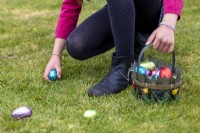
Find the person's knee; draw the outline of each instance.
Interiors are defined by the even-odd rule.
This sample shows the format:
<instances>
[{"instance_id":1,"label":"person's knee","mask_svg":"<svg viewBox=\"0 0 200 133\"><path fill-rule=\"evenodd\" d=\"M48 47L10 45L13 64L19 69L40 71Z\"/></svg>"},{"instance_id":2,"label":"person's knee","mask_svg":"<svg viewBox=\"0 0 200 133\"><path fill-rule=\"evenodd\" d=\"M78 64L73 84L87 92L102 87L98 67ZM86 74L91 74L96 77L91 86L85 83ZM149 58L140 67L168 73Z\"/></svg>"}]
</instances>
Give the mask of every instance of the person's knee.
<instances>
[{"instance_id":1,"label":"person's knee","mask_svg":"<svg viewBox=\"0 0 200 133\"><path fill-rule=\"evenodd\" d=\"M81 42L82 41L77 40L79 39L74 39L70 37L68 37L67 40L67 44L66 48L69 55L74 58L78 60L85 60L88 58L85 58L84 53L84 48Z\"/></svg>"}]
</instances>

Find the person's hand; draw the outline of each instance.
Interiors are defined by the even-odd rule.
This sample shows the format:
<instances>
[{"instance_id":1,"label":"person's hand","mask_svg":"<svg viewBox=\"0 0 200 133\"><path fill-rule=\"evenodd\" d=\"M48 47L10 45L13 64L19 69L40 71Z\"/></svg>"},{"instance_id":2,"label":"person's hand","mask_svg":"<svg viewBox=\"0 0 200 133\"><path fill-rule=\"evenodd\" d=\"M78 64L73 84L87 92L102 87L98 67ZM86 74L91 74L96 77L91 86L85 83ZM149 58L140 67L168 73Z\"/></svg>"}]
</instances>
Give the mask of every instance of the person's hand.
<instances>
[{"instance_id":1,"label":"person's hand","mask_svg":"<svg viewBox=\"0 0 200 133\"><path fill-rule=\"evenodd\" d=\"M49 80L48 77L49 72L53 69L56 69L57 71L57 75L60 80L62 74L61 65L61 61L60 56L56 55L52 55L51 59L50 60L45 69L44 75L44 79L48 81Z\"/></svg>"},{"instance_id":2,"label":"person's hand","mask_svg":"<svg viewBox=\"0 0 200 133\"><path fill-rule=\"evenodd\" d=\"M164 52L168 53L173 52L174 48L174 30L164 25L159 26L152 34L151 34L146 43L146 45L153 43L153 48L160 52Z\"/></svg>"},{"instance_id":3,"label":"person's hand","mask_svg":"<svg viewBox=\"0 0 200 133\"><path fill-rule=\"evenodd\" d=\"M49 72L53 69L56 69L57 71L57 76L60 80L62 74L61 65L61 58L60 54L61 55L64 48L66 44L66 40L61 38L56 38L55 40L54 47L52 53L53 53L51 58L45 69L44 75L44 79L47 80L49 80L48 77Z\"/></svg>"}]
</instances>

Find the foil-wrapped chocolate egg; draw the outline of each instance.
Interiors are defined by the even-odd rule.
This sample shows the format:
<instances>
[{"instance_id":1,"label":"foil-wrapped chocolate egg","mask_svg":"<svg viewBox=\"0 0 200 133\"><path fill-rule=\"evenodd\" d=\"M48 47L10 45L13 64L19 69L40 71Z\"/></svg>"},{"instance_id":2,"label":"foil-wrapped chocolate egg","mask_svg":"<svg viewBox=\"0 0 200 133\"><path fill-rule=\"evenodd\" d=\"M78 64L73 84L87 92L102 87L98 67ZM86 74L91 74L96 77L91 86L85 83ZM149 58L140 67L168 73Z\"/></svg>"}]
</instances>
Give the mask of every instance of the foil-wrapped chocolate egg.
<instances>
[{"instance_id":1,"label":"foil-wrapped chocolate egg","mask_svg":"<svg viewBox=\"0 0 200 133\"><path fill-rule=\"evenodd\" d=\"M53 81L57 79L57 73L56 69L52 69L49 73L48 78L49 80Z\"/></svg>"},{"instance_id":2,"label":"foil-wrapped chocolate egg","mask_svg":"<svg viewBox=\"0 0 200 133\"><path fill-rule=\"evenodd\" d=\"M30 108L26 106L21 106L23 107L20 107L16 109L12 112L12 117L16 119L21 119L29 117L32 115L32 110Z\"/></svg>"},{"instance_id":3,"label":"foil-wrapped chocolate egg","mask_svg":"<svg viewBox=\"0 0 200 133\"><path fill-rule=\"evenodd\" d=\"M139 73L144 75L145 73L146 75L146 69L145 68L140 66L139 69ZM136 67L135 66L134 71L137 73L138 68Z\"/></svg>"},{"instance_id":4,"label":"foil-wrapped chocolate egg","mask_svg":"<svg viewBox=\"0 0 200 133\"><path fill-rule=\"evenodd\" d=\"M154 74L155 75L151 75L149 78L151 81L154 76L155 80L157 80L159 76L160 75Z\"/></svg>"},{"instance_id":5,"label":"foil-wrapped chocolate egg","mask_svg":"<svg viewBox=\"0 0 200 133\"><path fill-rule=\"evenodd\" d=\"M165 67L164 67L160 69L160 73L159 74L161 78L167 77L169 80L171 78L172 74L171 70L169 68Z\"/></svg>"},{"instance_id":6,"label":"foil-wrapped chocolate egg","mask_svg":"<svg viewBox=\"0 0 200 133\"><path fill-rule=\"evenodd\" d=\"M151 76L152 72L150 70L146 69L146 74L147 76Z\"/></svg>"},{"instance_id":7,"label":"foil-wrapped chocolate egg","mask_svg":"<svg viewBox=\"0 0 200 133\"><path fill-rule=\"evenodd\" d=\"M156 81L158 79L159 75L155 74L152 76L155 77Z\"/></svg>"},{"instance_id":8,"label":"foil-wrapped chocolate egg","mask_svg":"<svg viewBox=\"0 0 200 133\"><path fill-rule=\"evenodd\" d=\"M160 74L160 70L156 70L156 73L155 74L159 76Z\"/></svg>"},{"instance_id":9,"label":"foil-wrapped chocolate egg","mask_svg":"<svg viewBox=\"0 0 200 133\"><path fill-rule=\"evenodd\" d=\"M153 62L148 61L144 62L143 62L139 65L145 68L146 69L150 70L154 70L156 67L156 66Z\"/></svg>"},{"instance_id":10,"label":"foil-wrapped chocolate egg","mask_svg":"<svg viewBox=\"0 0 200 133\"><path fill-rule=\"evenodd\" d=\"M137 85L133 83L132 86L135 90L137 86L135 86Z\"/></svg>"},{"instance_id":11,"label":"foil-wrapped chocolate egg","mask_svg":"<svg viewBox=\"0 0 200 133\"><path fill-rule=\"evenodd\" d=\"M157 71L158 70L153 70L152 73L153 76Z\"/></svg>"},{"instance_id":12,"label":"foil-wrapped chocolate egg","mask_svg":"<svg viewBox=\"0 0 200 133\"><path fill-rule=\"evenodd\" d=\"M160 70L153 70L152 72L152 76L151 74L150 79L152 79L152 77L155 77L156 81L157 80L159 76Z\"/></svg>"},{"instance_id":13,"label":"foil-wrapped chocolate egg","mask_svg":"<svg viewBox=\"0 0 200 133\"><path fill-rule=\"evenodd\" d=\"M157 77L158 79L160 72L160 70L156 70L156 72L153 76Z\"/></svg>"}]
</instances>

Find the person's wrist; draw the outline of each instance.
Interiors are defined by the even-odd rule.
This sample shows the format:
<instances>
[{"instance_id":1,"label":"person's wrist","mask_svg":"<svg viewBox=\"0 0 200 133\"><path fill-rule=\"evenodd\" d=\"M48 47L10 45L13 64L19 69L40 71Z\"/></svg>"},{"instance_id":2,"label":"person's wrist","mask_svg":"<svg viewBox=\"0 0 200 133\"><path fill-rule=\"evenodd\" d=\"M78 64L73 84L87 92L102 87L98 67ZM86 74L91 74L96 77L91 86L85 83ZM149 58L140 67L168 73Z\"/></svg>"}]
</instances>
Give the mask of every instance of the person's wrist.
<instances>
[{"instance_id":1,"label":"person's wrist","mask_svg":"<svg viewBox=\"0 0 200 133\"><path fill-rule=\"evenodd\" d=\"M166 22L171 25L175 27L176 26L177 18L178 20L178 15L174 14L165 14L163 18L162 22Z\"/></svg>"},{"instance_id":2,"label":"person's wrist","mask_svg":"<svg viewBox=\"0 0 200 133\"><path fill-rule=\"evenodd\" d=\"M52 55L50 56L55 57L59 57L61 60L61 55L57 53L52 53Z\"/></svg>"},{"instance_id":3,"label":"person's wrist","mask_svg":"<svg viewBox=\"0 0 200 133\"><path fill-rule=\"evenodd\" d=\"M159 25L160 26L165 26L171 29L175 32L176 31L176 27L167 22L162 21Z\"/></svg>"}]
</instances>

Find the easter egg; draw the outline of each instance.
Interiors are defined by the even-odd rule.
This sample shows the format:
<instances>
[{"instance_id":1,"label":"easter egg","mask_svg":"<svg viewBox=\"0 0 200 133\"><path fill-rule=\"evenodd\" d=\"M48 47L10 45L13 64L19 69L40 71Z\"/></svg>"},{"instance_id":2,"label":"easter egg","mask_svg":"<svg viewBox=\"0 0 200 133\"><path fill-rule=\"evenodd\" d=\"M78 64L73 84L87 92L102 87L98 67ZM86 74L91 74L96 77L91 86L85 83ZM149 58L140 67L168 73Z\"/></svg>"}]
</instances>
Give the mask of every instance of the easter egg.
<instances>
[{"instance_id":1,"label":"easter egg","mask_svg":"<svg viewBox=\"0 0 200 133\"><path fill-rule=\"evenodd\" d=\"M144 62L143 62L139 65L145 68L146 69L150 70L154 70L156 67L156 66L153 62L148 61Z\"/></svg>"},{"instance_id":2,"label":"easter egg","mask_svg":"<svg viewBox=\"0 0 200 133\"><path fill-rule=\"evenodd\" d=\"M171 78L172 74L171 70L169 68L165 67L161 68L160 71L159 75L162 79L164 76L167 77L169 80Z\"/></svg>"},{"instance_id":3,"label":"easter egg","mask_svg":"<svg viewBox=\"0 0 200 133\"><path fill-rule=\"evenodd\" d=\"M153 76L157 71L158 70L153 70L152 73Z\"/></svg>"},{"instance_id":4,"label":"easter egg","mask_svg":"<svg viewBox=\"0 0 200 133\"><path fill-rule=\"evenodd\" d=\"M149 76L153 73L149 70L147 69L146 69L146 75Z\"/></svg>"},{"instance_id":5,"label":"easter egg","mask_svg":"<svg viewBox=\"0 0 200 133\"><path fill-rule=\"evenodd\" d=\"M160 74L160 70L156 70L156 71L155 75L159 76Z\"/></svg>"},{"instance_id":6,"label":"easter egg","mask_svg":"<svg viewBox=\"0 0 200 133\"><path fill-rule=\"evenodd\" d=\"M155 74L152 76L155 77L156 81L158 79L159 75Z\"/></svg>"},{"instance_id":7,"label":"easter egg","mask_svg":"<svg viewBox=\"0 0 200 133\"><path fill-rule=\"evenodd\" d=\"M21 107L20 107L16 109L12 112L12 117L16 119L22 119L28 117L30 117L32 115L32 111L29 107L23 106Z\"/></svg>"},{"instance_id":8,"label":"easter egg","mask_svg":"<svg viewBox=\"0 0 200 133\"><path fill-rule=\"evenodd\" d=\"M56 69L52 69L49 73L48 75L48 79L52 81L56 80L57 78L57 73Z\"/></svg>"},{"instance_id":9,"label":"easter egg","mask_svg":"<svg viewBox=\"0 0 200 133\"><path fill-rule=\"evenodd\" d=\"M84 113L84 117L89 118L94 117L96 115L96 111L94 110L88 110Z\"/></svg>"},{"instance_id":10,"label":"easter egg","mask_svg":"<svg viewBox=\"0 0 200 133\"><path fill-rule=\"evenodd\" d=\"M159 77L160 73L160 69L159 71L158 69L154 75L155 77Z\"/></svg>"},{"instance_id":11,"label":"easter egg","mask_svg":"<svg viewBox=\"0 0 200 133\"><path fill-rule=\"evenodd\" d=\"M136 84L132 84L132 86L135 90L136 88Z\"/></svg>"},{"instance_id":12,"label":"easter egg","mask_svg":"<svg viewBox=\"0 0 200 133\"><path fill-rule=\"evenodd\" d=\"M157 80L159 76L160 70L153 70L151 76L148 78L152 79L153 76L156 80Z\"/></svg>"},{"instance_id":13,"label":"easter egg","mask_svg":"<svg viewBox=\"0 0 200 133\"><path fill-rule=\"evenodd\" d=\"M146 69L145 68L140 66L139 69L139 73L142 74L146 74ZM137 72L138 68L137 70L137 66L136 68L135 66L134 71Z\"/></svg>"},{"instance_id":14,"label":"easter egg","mask_svg":"<svg viewBox=\"0 0 200 133\"><path fill-rule=\"evenodd\" d=\"M157 80L159 76L160 75L155 74L153 75L152 75L149 77L150 81L153 77Z\"/></svg>"}]
</instances>

